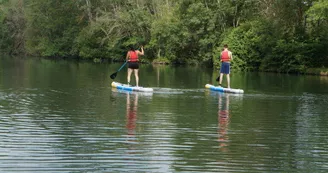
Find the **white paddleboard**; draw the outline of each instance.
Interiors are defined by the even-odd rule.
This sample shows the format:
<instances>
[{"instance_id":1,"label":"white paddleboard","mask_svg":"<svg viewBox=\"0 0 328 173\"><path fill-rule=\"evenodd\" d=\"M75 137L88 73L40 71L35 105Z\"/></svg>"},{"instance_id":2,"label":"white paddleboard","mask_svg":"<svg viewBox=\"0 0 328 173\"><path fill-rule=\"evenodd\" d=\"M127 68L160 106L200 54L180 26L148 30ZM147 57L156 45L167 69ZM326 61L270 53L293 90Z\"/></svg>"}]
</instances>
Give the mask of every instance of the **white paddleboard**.
<instances>
[{"instance_id":1,"label":"white paddleboard","mask_svg":"<svg viewBox=\"0 0 328 173\"><path fill-rule=\"evenodd\" d=\"M114 89L115 88L128 91L132 91L147 92L153 92L153 88L141 87L140 86L138 87L129 85L116 82L112 82L111 85Z\"/></svg>"},{"instance_id":2,"label":"white paddleboard","mask_svg":"<svg viewBox=\"0 0 328 173\"><path fill-rule=\"evenodd\" d=\"M224 88L220 86L215 86L211 84L207 84L206 83L205 88L211 89L210 90L222 92L232 93L236 93L241 94L245 92L241 89L225 88Z\"/></svg>"}]
</instances>

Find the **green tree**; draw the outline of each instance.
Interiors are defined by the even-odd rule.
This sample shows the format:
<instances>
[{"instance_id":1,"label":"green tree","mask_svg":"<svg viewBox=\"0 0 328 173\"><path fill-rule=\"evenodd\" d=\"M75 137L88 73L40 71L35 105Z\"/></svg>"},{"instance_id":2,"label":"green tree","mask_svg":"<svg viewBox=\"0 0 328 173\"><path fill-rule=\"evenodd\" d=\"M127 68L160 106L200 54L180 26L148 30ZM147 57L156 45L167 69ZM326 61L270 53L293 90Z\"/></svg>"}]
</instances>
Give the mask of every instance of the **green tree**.
<instances>
[{"instance_id":1,"label":"green tree","mask_svg":"<svg viewBox=\"0 0 328 173\"><path fill-rule=\"evenodd\" d=\"M26 21L24 15L24 1L22 0L14 0L10 1L3 1L0 5L0 13L4 15L0 15L0 34L1 38L0 43L0 49L5 50L5 51L10 53L11 54L21 54L25 52L25 40L24 35L25 37L25 32Z\"/></svg>"},{"instance_id":2,"label":"green tree","mask_svg":"<svg viewBox=\"0 0 328 173\"><path fill-rule=\"evenodd\" d=\"M78 55L74 52L72 52L75 39L82 27L86 25L86 20L80 17L82 13L78 7L77 1L53 0L46 1L38 0L32 0L27 2L28 7L27 14L27 20L28 24L27 29L27 41L26 46L29 54L44 56L47 57L74 57Z\"/></svg>"},{"instance_id":3,"label":"green tree","mask_svg":"<svg viewBox=\"0 0 328 173\"><path fill-rule=\"evenodd\" d=\"M320 67L324 66L327 67L328 65L328 11L328 1L323 0L319 0L319 1L314 2L310 9L306 12L307 16L308 28L307 27L308 33L313 44L311 44L312 52L312 56L308 58L311 65L311 67Z\"/></svg>"}]
</instances>

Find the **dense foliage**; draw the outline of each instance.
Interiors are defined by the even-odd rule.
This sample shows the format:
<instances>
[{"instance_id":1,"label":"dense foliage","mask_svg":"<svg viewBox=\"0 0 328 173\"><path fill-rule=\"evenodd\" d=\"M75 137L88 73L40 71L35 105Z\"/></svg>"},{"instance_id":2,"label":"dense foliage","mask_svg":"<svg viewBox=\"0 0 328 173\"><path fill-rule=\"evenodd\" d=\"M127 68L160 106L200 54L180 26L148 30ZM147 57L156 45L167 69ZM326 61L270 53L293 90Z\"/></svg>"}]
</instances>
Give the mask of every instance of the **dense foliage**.
<instances>
[{"instance_id":1,"label":"dense foliage","mask_svg":"<svg viewBox=\"0 0 328 173\"><path fill-rule=\"evenodd\" d=\"M286 1L266 0L123 0L31 0L27 1L19 0L0 0L0 48L1 52L18 55L22 54L36 56L93 59L123 60L128 46L132 45L136 47L145 46L146 55L143 61L152 62L218 65L218 58L223 44L228 44L234 56L232 67L236 69L244 70L290 72L303 72L309 68L320 68L328 66L328 0L290 0Z\"/></svg>"}]
</instances>

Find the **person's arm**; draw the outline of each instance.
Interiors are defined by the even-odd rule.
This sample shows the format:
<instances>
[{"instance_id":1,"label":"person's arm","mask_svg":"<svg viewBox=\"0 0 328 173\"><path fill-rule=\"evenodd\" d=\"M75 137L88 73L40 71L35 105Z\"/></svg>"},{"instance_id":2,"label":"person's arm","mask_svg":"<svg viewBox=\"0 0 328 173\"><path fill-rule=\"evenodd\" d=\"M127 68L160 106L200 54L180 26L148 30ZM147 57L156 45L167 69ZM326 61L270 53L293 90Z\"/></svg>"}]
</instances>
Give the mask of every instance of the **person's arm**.
<instances>
[{"instance_id":1,"label":"person's arm","mask_svg":"<svg viewBox=\"0 0 328 173\"><path fill-rule=\"evenodd\" d=\"M233 60L232 52L229 51L230 60Z\"/></svg>"},{"instance_id":2,"label":"person's arm","mask_svg":"<svg viewBox=\"0 0 328 173\"><path fill-rule=\"evenodd\" d=\"M126 61L129 61L129 52L130 54L129 50L126 55Z\"/></svg>"},{"instance_id":3,"label":"person's arm","mask_svg":"<svg viewBox=\"0 0 328 173\"><path fill-rule=\"evenodd\" d=\"M144 50L142 45L141 47L141 51L142 52L138 51L139 55L144 55Z\"/></svg>"},{"instance_id":4,"label":"person's arm","mask_svg":"<svg viewBox=\"0 0 328 173\"><path fill-rule=\"evenodd\" d=\"M222 62L222 51L220 54L220 62Z\"/></svg>"}]
</instances>

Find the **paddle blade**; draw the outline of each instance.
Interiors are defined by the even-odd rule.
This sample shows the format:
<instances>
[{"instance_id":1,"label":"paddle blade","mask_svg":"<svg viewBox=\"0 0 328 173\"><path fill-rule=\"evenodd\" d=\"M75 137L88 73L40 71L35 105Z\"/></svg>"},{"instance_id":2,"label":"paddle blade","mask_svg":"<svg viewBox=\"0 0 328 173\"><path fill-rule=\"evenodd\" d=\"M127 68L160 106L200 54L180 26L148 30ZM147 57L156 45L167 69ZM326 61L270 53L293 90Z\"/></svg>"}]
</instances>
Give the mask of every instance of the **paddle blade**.
<instances>
[{"instance_id":1,"label":"paddle blade","mask_svg":"<svg viewBox=\"0 0 328 173\"><path fill-rule=\"evenodd\" d=\"M117 72L116 72L110 75L111 80L112 79L115 79L117 75Z\"/></svg>"},{"instance_id":2,"label":"paddle blade","mask_svg":"<svg viewBox=\"0 0 328 173\"><path fill-rule=\"evenodd\" d=\"M216 81L219 81L220 80L220 76L219 75L216 79Z\"/></svg>"}]
</instances>

